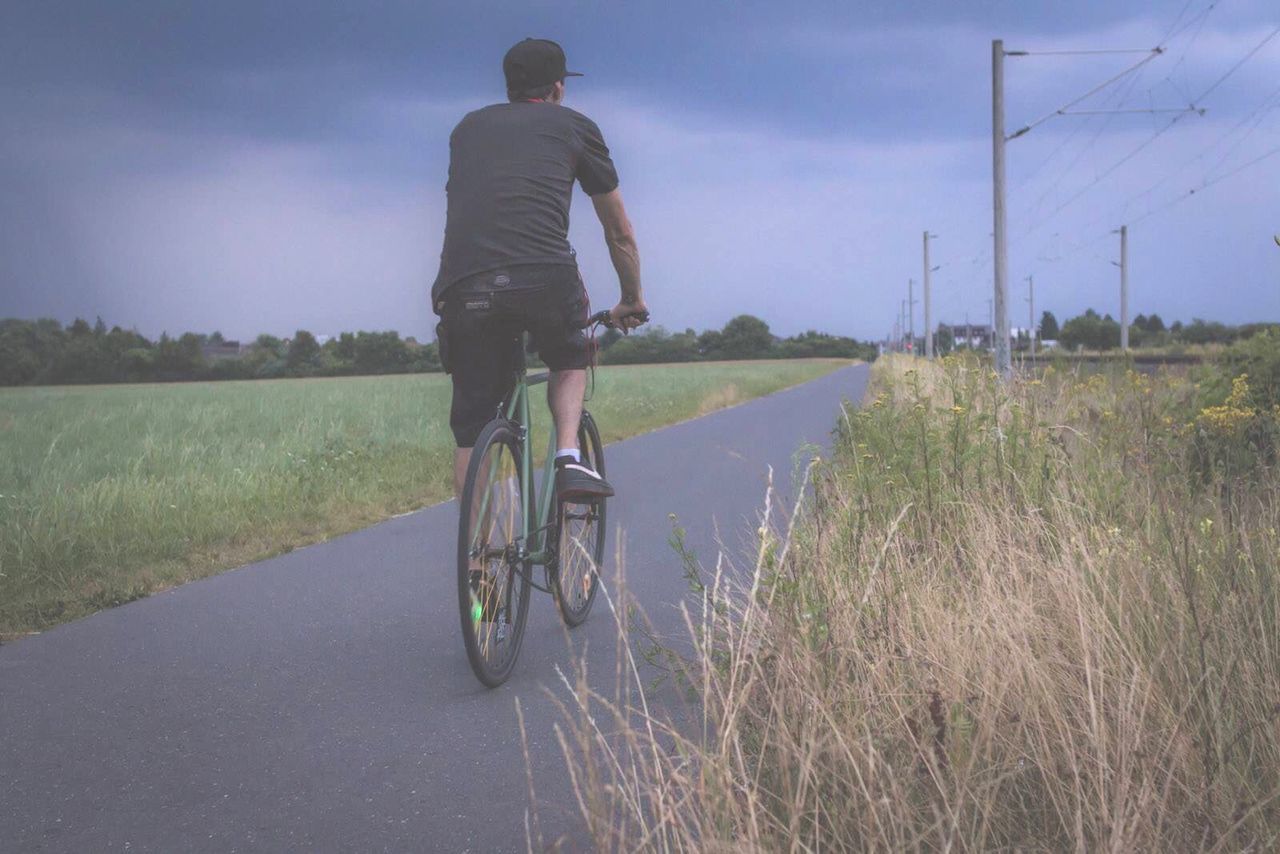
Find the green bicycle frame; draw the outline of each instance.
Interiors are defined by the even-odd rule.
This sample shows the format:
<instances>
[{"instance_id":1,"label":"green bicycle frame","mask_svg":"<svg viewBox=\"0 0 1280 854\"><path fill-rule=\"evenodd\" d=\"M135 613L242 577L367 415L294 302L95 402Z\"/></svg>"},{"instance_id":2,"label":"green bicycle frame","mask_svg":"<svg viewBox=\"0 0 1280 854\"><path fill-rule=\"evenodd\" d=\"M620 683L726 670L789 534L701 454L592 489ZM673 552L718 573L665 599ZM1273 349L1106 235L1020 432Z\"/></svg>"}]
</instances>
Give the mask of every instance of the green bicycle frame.
<instances>
[{"instance_id":1,"label":"green bicycle frame","mask_svg":"<svg viewBox=\"0 0 1280 854\"><path fill-rule=\"evenodd\" d=\"M523 509L524 535L529 561L538 564L546 564L550 557L546 542L554 489L554 460L556 448L556 436L553 429L549 435L547 452L544 462L540 487L536 494L532 491L531 412L529 388L549 381L549 374L541 373L530 377L522 373L517 380L507 412L507 418L520 424L522 439L521 472L522 499L525 505ZM534 508L535 497L538 504Z\"/></svg>"},{"instance_id":2,"label":"green bicycle frame","mask_svg":"<svg viewBox=\"0 0 1280 854\"><path fill-rule=\"evenodd\" d=\"M522 503L522 539L525 544L526 560L544 566L551 557L546 542L554 488L554 459L556 448L556 436L553 429L548 440L548 448L543 468L540 490L535 494L532 489L531 414L529 387L547 382L549 377L546 372L531 377L522 372L517 378L505 416L520 426L521 446L521 461L520 472ZM484 518L487 512L490 495L487 488L477 518ZM487 483L493 483L494 473L490 472Z\"/></svg>"}]
</instances>

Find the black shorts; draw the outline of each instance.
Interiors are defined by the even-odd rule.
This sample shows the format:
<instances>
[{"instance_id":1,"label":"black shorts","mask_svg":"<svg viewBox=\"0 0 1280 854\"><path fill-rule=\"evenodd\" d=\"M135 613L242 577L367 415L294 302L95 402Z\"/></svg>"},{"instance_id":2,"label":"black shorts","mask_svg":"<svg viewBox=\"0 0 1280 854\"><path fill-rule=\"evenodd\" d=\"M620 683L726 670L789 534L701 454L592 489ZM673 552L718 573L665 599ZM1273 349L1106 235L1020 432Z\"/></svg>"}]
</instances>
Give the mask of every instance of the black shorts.
<instances>
[{"instance_id":1,"label":"black shorts","mask_svg":"<svg viewBox=\"0 0 1280 854\"><path fill-rule=\"evenodd\" d=\"M451 286L443 296L438 336L445 369L452 375L453 391L450 422L458 447L472 447L484 425L495 416L498 407L513 387L516 370L524 365L520 334L528 330L539 357L552 371L587 368L592 358L591 345L584 329L590 313L588 296L576 267L531 265L477 275Z\"/></svg>"}]
</instances>

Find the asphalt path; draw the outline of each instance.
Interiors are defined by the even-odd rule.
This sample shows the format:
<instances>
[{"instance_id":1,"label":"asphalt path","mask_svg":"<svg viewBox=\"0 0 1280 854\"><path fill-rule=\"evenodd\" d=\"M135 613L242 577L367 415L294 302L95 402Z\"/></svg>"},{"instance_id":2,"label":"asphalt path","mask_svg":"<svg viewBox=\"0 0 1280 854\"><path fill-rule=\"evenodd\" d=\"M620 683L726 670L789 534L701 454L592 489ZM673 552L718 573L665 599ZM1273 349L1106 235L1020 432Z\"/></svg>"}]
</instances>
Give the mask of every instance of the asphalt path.
<instances>
[{"instance_id":1,"label":"asphalt path","mask_svg":"<svg viewBox=\"0 0 1280 854\"><path fill-rule=\"evenodd\" d=\"M206 579L0 647L0 851L525 851L528 786L516 721L515 698L522 703L544 838L581 842L554 725L561 718L546 689L559 690L555 667L568 670L582 649L601 685L613 685L614 624L601 598L587 623L566 636L550 599L535 592L521 658L506 686L486 691L471 675L459 635L454 568L457 506L451 501L323 543ZM746 404L611 445L606 450L609 478L620 491L609 507L610 547L622 531L628 588L662 632L679 630L677 603L687 594L681 563L668 542L674 513L695 553L710 563L721 546L738 555L748 554L763 505L768 470L774 470L775 503L790 506L796 460L812 445L826 446L844 399L857 402L865 389L867 367L855 366Z\"/></svg>"}]
</instances>

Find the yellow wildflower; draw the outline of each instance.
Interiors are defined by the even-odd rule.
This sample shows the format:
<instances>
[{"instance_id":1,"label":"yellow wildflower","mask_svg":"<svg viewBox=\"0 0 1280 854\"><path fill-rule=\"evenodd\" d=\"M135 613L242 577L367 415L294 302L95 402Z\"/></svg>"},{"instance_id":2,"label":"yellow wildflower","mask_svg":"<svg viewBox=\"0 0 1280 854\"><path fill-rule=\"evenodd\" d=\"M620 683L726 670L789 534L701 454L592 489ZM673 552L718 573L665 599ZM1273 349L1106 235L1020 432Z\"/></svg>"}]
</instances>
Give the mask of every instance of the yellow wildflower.
<instances>
[{"instance_id":1,"label":"yellow wildflower","mask_svg":"<svg viewBox=\"0 0 1280 854\"><path fill-rule=\"evenodd\" d=\"M1249 424L1258 414L1257 410L1248 406L1250 391L1247 375L1243 374L1233 380L1232 390L1223 405L1203 408L1196 422L1209 430L1226 435L1236 434Z\"/></svg>"}]
</instances>

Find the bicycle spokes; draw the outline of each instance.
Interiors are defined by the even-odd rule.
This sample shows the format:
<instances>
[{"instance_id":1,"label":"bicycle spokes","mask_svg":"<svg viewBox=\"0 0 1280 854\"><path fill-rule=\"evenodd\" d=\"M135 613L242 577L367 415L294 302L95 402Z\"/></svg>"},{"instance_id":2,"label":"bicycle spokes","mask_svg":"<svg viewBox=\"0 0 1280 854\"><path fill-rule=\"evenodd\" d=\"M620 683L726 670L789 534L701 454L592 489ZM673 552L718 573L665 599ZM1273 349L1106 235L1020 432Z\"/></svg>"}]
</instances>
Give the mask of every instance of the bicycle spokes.
<instances>
[{"instance_id":1,"label":"bicycle spokes","mask_svg":"<svg viewBox=\"0 0 1280 854\"><path fill-rule=\"evenodd\" d=\"M562 513L560 553L560 583L566 606L571 610L577 610L589 599L598 569L595 560L599 515L596 504L566 504Z\"/></svg>"},{"instance_id":2,"label":"bicycle spokes","mask_svg":"<svg viewBox=\"0 0 1280 854\"><path fill-rule=\"evenodd\" d=\"M525 581L521 571L523 529L523 511L517 459L509 445L503 442L492 442L476 450L483 455L476 463L469 491L469 506L462 508L469 522L466 556L467 608L474 648L486 669L502 671L514 654L512 624L513 604L528 593L521 591Z\"/></svg>"},{"instance_id":3,"label":"bicycle spokes","mask_svg":"<svg viewBox=\"0 0 1280 854\"><path fill-rule=\"evenodd\" d=\"M503 446L498 446L479 471L475 491L480 497L479 501L473 501L471 553L475 555L484 553L489 543L508 544L521 535L519 528L522 512L520 501L519 474L515 466L515 461Z\"/></svg>"}]
</instances>

